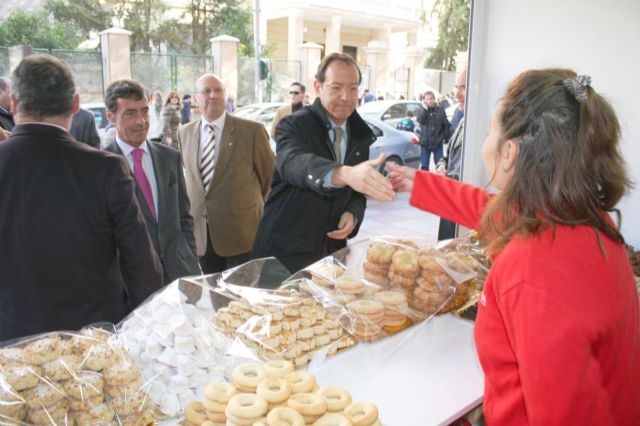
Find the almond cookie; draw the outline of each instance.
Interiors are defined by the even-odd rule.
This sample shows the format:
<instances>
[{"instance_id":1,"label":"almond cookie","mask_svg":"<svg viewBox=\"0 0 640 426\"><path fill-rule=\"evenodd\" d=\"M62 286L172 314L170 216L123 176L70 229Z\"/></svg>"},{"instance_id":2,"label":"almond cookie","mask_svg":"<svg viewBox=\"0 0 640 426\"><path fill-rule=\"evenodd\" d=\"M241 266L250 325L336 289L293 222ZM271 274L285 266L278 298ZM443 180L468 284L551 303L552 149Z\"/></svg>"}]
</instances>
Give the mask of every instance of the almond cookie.
<instances>
[{"instance_id":1,"label":"almond cookie","mask_svg":"<svg viewBox=\"0 0 640 426\"><path fill-rule=\"evenodd\" d=\"M360 279L354 275L349 273L346 273L336 279L336 283L335 285L336 289L345 294L350 294L355 295L362 294L365 290L364 285Z\"/></svg>"},{"instance_id":2,"label":"almond cookie","mask_svg":"<svg viewBox=\"0 0 640 426\"><path fill-rule=\"evenodd\" d=\"M116 358L116 353L109 343L101 342L90 346L88 350L84 353L85 361L82 367L94 371L101 371L107 366L115 362Z\"/></svg>"},{"instance_id":3,"label":"almond cookie","mask_svg":"<svg viewBox=\"0 0 640 426\"><path fill-rule=\"evenodd\" d=\"M91 425L109 423L115 418L115 412L106 402L93 407L87 411L71 412L76 421L77 426L87 426Z\"/></svg>"},{"instance_id":4,"label":"almond cookie","mask_svg":"<svg viewBox=\"0 0 640 426\"><path fill-rule=\"evenodd\" d=\"M44 407L50 407L66 397L66 395L63 389L59 387L57 383L52 383L42 382L35 387L22 392L22 395L30 409L36 409Z\"/></svg>"},{"instance_id":5,"label":"almond cookie","mask_svg":"<svg viewBox=\"0 0 640 426\"><path fill-rule=\"evenodd\" d=\"M91 410L95 406L104 403L104 395L100 394L92 397L81 400L73 398L68 398L69 404L69 409L72 411L87 411Z\"/></svg>"},{"instance_id":6,"label":"almond cookie","mask_svg":"<svg viewBox=\"0 0 640 426\"><path fill-rule=\"evenodd\" d=\"M63 383L63 388L67 395L74 398L82 400L83 399L94 397L103 393L104 385L104 380L101 374L89 371L81 371L76 374L76 378L67 381Z\"/></svg>"},{"instance_id":7,"label":"almond cookie","mask_svg":"<svg viewBox=\"0 0 640 426\"><path fill-rule=\"evenodd\" d=\"M60 337L55 336L53 337L46 337L35 340L24 347L24 361L29 364L40 366L59 357L62 352L62 347Z\"/></svg>"},{"instance_id":8,"label":"almond cookie","mask_svg":"<svg viewBox=\"0 0 640 426\"><path fill-rule=\"evenodd\" d=\"M109 401L110 406L115 410L119 416L128 416L133 413L137 413L142 412L145 407L146 398L146 394L144 391L140 391L123 397L114 398Z\"/></svg>"},{"instance_id":9,"label":"almond cookie","mask_svg":"<svg viewBox=\"0 0 640 426\"><path fill-rule=\"evenodd\" d=\"M17 393L12 391L12 390L0 387L0 420L5 416L11 418L17 419L24 413L26 406L24 399Z\"/></svg>"},{"instance_id":10,"label":"almond cookie","mask_svg":"<svg viewBox=\"0 0 640 426\"><path fill-rule=\"evenodd\" d=\"M366 256L367 261L382 266L391 264L392 258L393 253L398 249L398 247L388 244L380 242L372 242L368 248Z\"/></svg>"},{"instance_id":11,"label":"almond cookie","mask_svg":"<svg viewBox=\"0 0 640 426\"><path fill-rule=\"evenodd\" d=\"M82 362L81 356L76 355L62 355L61 357L47 363L42 366L42 374L47 378L53 381L61 381L70 379L75 371L79 369Z\"/></svg>"},{"instance_id":12,"label":"almond cookie","mask_svg":"<svg viewBox=\"0 0 640 426\"><path fill-rule=\"evenodd\" d=\"M105 367L102 372L106 384L113 387L118 386L125 385L132 381L140 379L140 372L137 366L132 361L128 360L121 360Z\"/></svg>"},{"instance_id":13,"label":"almond cookie","mask_svg":"<svg viewBox=\"0 0 640 426\"><path fill-rule=\"evenodd\" d=\"M21 366L11 366L4 369L4 375L5 379L11 388L16 391L20 391L35 387L39 383L41 375L41 371L39 367Z\"/></svg>"},{"instance_id":14,"label":"almond cookie","mask_svg":"<svg viewBox=\"0 0 640 426\"><path fill-rule=\"evenodd\" d=\"M24 350L21 348L15 347L6 348L0 349L0 362L3 366L10 365L17 365L15 364L21 365L25 363L24 356Z\"/></svg>"},{"instance_id":15,"label":"almond cookie","mask_svg":"<svg viewBox=\"0 0 640 426\"><path fill-rule=\"evenodd\" d=\"M32 409L28 411L27 417L30 422L35 425L51 425L52 421L59 425L68 424L65 420L68 413L68 401L64 399L48 407L41 407Z\"/></svg>"},{"instance_id":16,"label":"almond cookie","mask_svg":"<svg viewBox=\"0 0 640 426\"><path fill-rule=\"evenodd\" d=\"M390 268L393 269L396 274L402 275L408 277L414 277L418 274L419 270L418 260L419 256L417 252L412 250L406 250L400 249L395 252L392 256L392 263Z\"/></svg>"}]
</instances>

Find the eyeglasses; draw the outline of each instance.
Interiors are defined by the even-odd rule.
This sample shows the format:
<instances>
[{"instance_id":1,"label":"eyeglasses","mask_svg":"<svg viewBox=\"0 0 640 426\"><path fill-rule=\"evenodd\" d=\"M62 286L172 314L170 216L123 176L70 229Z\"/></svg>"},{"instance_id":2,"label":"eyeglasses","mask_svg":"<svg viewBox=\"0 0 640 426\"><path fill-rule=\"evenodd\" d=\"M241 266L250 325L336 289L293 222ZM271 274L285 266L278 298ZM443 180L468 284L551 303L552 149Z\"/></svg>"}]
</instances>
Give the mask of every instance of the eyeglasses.
<instances>
[{"instance_id":1,"label":"eyeglasses","mask_svg":"<svg viewBox=\"0 0 640 426\"><path fill-rule=\"evenodd\" d=\"M298 95L302 93L299 91L289 91L289 94L292 95Z\"/></svg>"}]
</instances>

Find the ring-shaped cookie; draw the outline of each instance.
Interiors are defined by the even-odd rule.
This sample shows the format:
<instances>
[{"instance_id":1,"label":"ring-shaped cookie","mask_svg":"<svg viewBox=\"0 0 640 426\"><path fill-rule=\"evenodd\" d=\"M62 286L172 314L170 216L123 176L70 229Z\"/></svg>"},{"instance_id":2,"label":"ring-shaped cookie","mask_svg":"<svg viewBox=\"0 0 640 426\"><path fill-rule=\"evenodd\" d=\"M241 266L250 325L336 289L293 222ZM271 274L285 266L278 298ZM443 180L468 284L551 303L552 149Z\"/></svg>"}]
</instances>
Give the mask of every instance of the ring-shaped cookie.
<instances>
[{"instance_id":1,"label":"ring-shaped cookie","mask_svg":"<svg viewBox=\"0 0 640 426\"><path fill-rule=\"evenodd\" d=\"M252 419L262 417L268 410L268 404L263 398L255 394L243 393L232 396L225 411L228 417L230 416L245 419Z\"/></svg>"},{"instance_id":2,"label":"ring-shaped cookie","mask_svg":"<svg viewBox=\"0 0 640 426\"><path fill-rule=\"evenodd\" d=\"M234 368L232 375L232 382L237 388L255 389L260 382L266 378L266 373L260 364L254 363L243 363Z\"/></svg>"},{"instance_id":3,"label":"ring-shaped cookie","mask_svg":"<svg viewBox=\"0 0 640 426\"><path fill-rule=\"evenodd\" d=\"M310 373L303 371L296 371L286 375L284 378L288 381L291 386L292 392L293 394L310 392L314 389L316 385L316 381L314 376Z\"/></svg>"},{"instance_id":4,"label":"ring-shaped cookie","mask_svg":"<svg viewBox=\"0 0 640 426\"><path fill-rule=\"evenodd\" d=\"M287 403L289 407L297 411L304 416L320 416L327 411L327 401L320 395L309 393L298 393L300 394L295 394L290 397Z\"/></svg>"},{"instance_id":5,"label":"ring-shaped cookie","mask_svg":"<svg viewBox=\"0 0 640 426\"><path fill-rule=\"evenodd\" d=\"M325 398L328 407L328 411L333 412L343 411L346 407L352 403L352 398L350 394L345 390L341 388L333 386L327 386L320 388L317 392L318 394Z\"/></svg>"},{"instance_id":6,"label":"ring-shaped cookie","mask_svg":"<svg viewBox=\"0 0 640 426\"><path fill-rule=\"evenodd\" d=\"M324 414L324 415L314 422L312 426L352 426L352 424L343 414L329 412Z\"/></svg>"},{"instance_id":7,"label":"ring-shaped cookie","mask_svg":"<svg viewBox=\"0 0 640 426\"><path fill-rule=\"evenodd\" d=\"M371 426L378 418L378 410L375 404L367 402L356 402L346 407L343 414L349 419L354 426Z\"/></svg>"},{"instance_id":8,"label":"ring-shaped cookie","mask_svg":"<svg viewBox=\"0 0 640 426\"><path fill-rule=\"evenodd\" d=\"M284 360L271 360L263 363L263 368L267 376L275 378L281 378L294 371L294 365L290 361Z\"/></svg>"},{"instance_id":9,"label":"ring-shaped cookie","mask_svg":"<svg viewBox=\"0 0 640 426\"><path fill-rule=\"evenodd\" d=\"M189 423L196 426L200 426L208 420L205 408L201 402L196 401L189 404L185 407L185 417Z\"/></svg>"},{"instance_id":10,"label":"ring-shaped cookie","mask_svg":"<svg viewBox=\"0 0 640 426\"><path fill-rule=\"evenodd\" d=\"M262 381L256 388L256 394L260 396L270 404L279 404L291 397L292 391L290 384L283 378L275 378L271 377Z\"/></svg>"},{"instance_id":11,"label":"ring-shaped cookie","mask_svg":"<svg viewBox=\"0 0 640 426\"><path fill-rule=\"evenodd\" d=\"M204 394L207 399L220 403L225 404L230 400L232 396L236 395L238 391L233 385L225 382L212 382L205 387Z\"/></svg>"},{"instance_id":12,"label":"ring-shaped cookie","mask_svg":"<svg viewBox=\"0 0 640 426\"><path fill-rule=\"evenodd\" d=\"M267 417L268 426L280 426L284 425L299 426L305 426L305 421L302 415L296 411L288 407L276 407L270 411Z\"/></svg>"}]
</instances>

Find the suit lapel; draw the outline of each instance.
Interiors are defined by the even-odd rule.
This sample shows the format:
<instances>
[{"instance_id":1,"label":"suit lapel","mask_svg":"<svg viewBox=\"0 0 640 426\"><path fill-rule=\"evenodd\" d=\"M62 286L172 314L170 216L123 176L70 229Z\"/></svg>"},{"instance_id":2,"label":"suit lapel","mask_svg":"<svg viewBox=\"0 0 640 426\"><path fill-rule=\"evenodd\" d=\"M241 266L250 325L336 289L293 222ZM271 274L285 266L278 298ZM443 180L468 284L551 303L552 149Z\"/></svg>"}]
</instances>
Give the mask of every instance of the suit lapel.
<instances>
[{"instance_id":1,"label":"suit lapel","mask_svg":"<svg viewBox=\"0 0 640 426\"><path fill-rule=\"evenodd\" d=\"M216 148L216 160L213 178L209 187L209 191L210 191L217 186L230 162L230 158L237 142L235 136L236 131L235 126L235 118L227 113L224 125L223 132L217 147Z\"/></svg>"},{"instance_id":2,"label":"suit lapel","mask_svg":"<svg viewBox=\"0 0 640 426\"><path fill-rule=\"evenodd\" d=\"M181 139L183 154L183 161L185 165L195 165L192 167L187 167L187 171L192 174L192 178L194 182L199 182L202 187L202 177L199 168L200 161L199 156L200 132L202 120L200 119L193 125L183 141Z\"/></svg>"}]
</instances>

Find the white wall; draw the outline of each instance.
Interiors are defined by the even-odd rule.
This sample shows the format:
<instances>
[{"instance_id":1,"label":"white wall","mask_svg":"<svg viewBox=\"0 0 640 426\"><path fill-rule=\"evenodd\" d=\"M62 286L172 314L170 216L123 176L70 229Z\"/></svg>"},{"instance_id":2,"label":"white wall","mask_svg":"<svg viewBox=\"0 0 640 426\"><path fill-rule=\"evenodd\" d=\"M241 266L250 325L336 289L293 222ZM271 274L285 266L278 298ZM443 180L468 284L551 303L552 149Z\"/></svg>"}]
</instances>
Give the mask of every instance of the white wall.
<instances>
[{"instance_id":1,"label":"white wall","mask_svg":"<svg viewBox=\"0 0 640 426\"><path fill-rule=\"evenodd\" d=\"M508 82L522 71L530 68L563 67L572 68L580 74L589 74L592 78L592 87L607 98L616 110L623 132L622 149L631 177L637 186L619 204L622 214L622 232L629 244L640 247L640 0L589 1L575 0L473 0L473 6L466 127L466 143L464 180L482 185L487 182L480 155L480 149L488 130L489 119Z\"/></svg>"}]
</instances>

